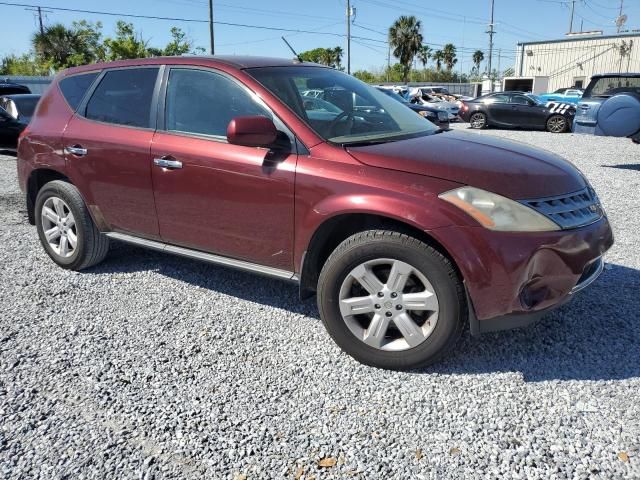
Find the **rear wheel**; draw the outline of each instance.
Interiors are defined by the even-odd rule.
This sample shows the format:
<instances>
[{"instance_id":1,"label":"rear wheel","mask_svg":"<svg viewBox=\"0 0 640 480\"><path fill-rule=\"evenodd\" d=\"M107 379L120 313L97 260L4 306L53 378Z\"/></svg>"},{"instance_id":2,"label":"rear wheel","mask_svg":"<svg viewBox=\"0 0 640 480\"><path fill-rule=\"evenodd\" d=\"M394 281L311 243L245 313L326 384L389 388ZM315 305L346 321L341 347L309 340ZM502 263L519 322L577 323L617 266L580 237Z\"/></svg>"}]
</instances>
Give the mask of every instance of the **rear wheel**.
<instances>
[{"instance_id":1,"label":"rear wheel","mask_svg":"<svg viewBox=\"0 0 640 480\"><path fill-rule=\"evenodd\" d=\"M551 116L547 121L546 126L547 131L553 133L562 133L567 130L568 123L566 119L563 115L556 114Z\"/></svg>"},{"instance_id":2,"label":"rear wheel","mask_svg":"<svg viewBox=\"0 0 640 480\"><path fill-rule=\"evenodd\" d=\"M390 231L372 230L353 235L337 247L325 264L318 283L318 303L321 317L330 335L345 352L364 364L387 369L410 369L426 366L436 361L454 346L461 333L466 313L466 304L461 283L451 262L436 250L413 237Z\"/></svg>"},{"instance_id":3,"label":"rear wheel","mask_svg":"<svg viewBox=\"0 0 640 480\"><path fill-rule=\"evenodd\" d=\"M481 129L486 127L487 125L487 118L485 114L481 112L476 112L471 115L470 120L470 124L471 128L477 129Z\"/></svg>"},{"instance_id":4,"label":"rear wheel","mask_svg":"<svg viewBox=\"0 0 640 480\"><path fill-rule=\"evenodd\" d=\"M109 244L109 239L98 231L79 192L75 186L63 181L56 180L48 183L43 186L37 195L35 207L36 224L40 240L45 250L55 263L64 268L74 270L81 270L92 266L102 261L108 252Z\"/></svg>"}]
</instances>

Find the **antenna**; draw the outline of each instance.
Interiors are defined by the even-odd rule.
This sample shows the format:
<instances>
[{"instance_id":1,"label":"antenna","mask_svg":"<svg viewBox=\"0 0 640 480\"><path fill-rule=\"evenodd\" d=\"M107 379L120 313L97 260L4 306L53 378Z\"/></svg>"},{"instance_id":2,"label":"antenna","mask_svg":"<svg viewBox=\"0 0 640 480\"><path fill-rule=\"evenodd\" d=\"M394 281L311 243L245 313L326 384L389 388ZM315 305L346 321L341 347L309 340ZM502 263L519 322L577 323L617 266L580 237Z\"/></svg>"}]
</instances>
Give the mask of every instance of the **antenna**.
<instances>
[{"instance_id":1,"label":"antenna","mask_svg":"<svg viewBox=\"0 0 640 480\"><path fill-rule=\"evenodd\" d=\"M281 38L283 38L282 39L288 47L293 53L295 57L299 62L303 63L303 61L301 57L299 55L293 48L289 43L283 35Z\"/></svg>"}]
</instances>

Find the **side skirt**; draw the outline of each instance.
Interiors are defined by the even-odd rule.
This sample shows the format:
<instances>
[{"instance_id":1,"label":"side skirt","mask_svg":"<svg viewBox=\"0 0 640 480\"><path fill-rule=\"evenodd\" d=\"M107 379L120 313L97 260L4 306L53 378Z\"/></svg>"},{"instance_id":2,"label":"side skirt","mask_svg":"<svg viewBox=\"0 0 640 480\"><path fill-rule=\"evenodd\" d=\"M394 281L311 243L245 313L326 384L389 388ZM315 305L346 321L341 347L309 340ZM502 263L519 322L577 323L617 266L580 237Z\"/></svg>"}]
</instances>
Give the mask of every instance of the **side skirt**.
<instances>
[{"instance_id":1,"label":"side skirt","mask_svg":"<svg viewBox=\"0 0 640 480\"><path fill-rule=\"evenodd\" d=\"M209 253L159 242L117 232L106 232L105 235L111 239L118 240L135 245L181 256L241 270L290 281L298 282L297 275L293 272L265 266L253 263L221 256Z\"/></svg>"}]
</instances>

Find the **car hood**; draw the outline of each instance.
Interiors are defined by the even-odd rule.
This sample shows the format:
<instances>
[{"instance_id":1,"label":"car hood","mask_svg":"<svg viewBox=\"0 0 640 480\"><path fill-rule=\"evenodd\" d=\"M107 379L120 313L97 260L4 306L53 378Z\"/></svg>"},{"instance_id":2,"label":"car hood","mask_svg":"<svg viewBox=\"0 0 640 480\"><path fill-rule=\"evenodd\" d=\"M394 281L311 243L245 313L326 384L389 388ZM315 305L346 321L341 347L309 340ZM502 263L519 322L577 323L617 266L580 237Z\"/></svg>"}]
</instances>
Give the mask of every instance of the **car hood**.
<instances>
[{"instance_id":1,"label":"car hood","mask_svg":"<svg viewBox=\"0 0 640 480\"><path fill-rule=\"evenodd\" d=\"M549 152L518 143L473 133L448 132L382 144L356 147L347 147L347 151L356 159L366 165L440 178L483 189L514 199L531 199L565 194L583 189L586 185L581 173L569 162Z\"/></svg>"}]
</instances>

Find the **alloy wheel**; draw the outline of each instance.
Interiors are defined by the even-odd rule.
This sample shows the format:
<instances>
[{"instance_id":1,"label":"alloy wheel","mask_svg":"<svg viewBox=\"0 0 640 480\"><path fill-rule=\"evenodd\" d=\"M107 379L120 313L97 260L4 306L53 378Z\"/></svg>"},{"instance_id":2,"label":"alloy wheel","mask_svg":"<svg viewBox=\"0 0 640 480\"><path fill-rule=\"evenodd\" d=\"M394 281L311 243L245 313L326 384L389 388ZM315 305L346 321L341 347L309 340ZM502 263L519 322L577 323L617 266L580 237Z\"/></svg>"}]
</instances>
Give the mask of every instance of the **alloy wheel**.
<instances>
[{"instance_id":1,"label":"alloy wheel","mask_svg":"<svg viewBox=\"0 0 640 480\"><path fill-rule=\"evenodd\" d=\"M565 130L566 126L566 122L564 118L559 116L556 116L549 119L548 124L549 131L553 133L561 133Z\"/></svg>"},{"instance_id":2,"label":"alloy wheel","mask_svg":"<svg viewBox=\"0 0 640 480\"><path fill-rule=\"evenodd\" d=\"M425 341L432 333L438 321L439 303L434 288L423 273L409 264L398 260L382 258L365 262L357 266L345 277L339 292L339 306L342 317L351 332L364 343L377 349L389 351L401 351L416 347Z\"/></svg>"},{"instance_id":3,"label":"alloy wheel","mask_svg":"<svg viewBox=\"0 0 640 480\"><path fill-rule=\"evenodd\" d=\"M485 116L481 113L475 113L471 116L470 121L471 127L474 128L480 129L484 127L486 122Z\"/></svg>"},{"instance_id":4,"label":"alloy wheel","mask_svg":"<svg viewBox=\"0 0 640 480\"><path fill-rule=\"evenodd\" d=\"M44 202L41 213L42 230L49 246L54 253L63 258L67 258L72 256L76 250L78 241L75 219L68 205L59 197L51 196Z\"/></svg>"}]
</instances>

